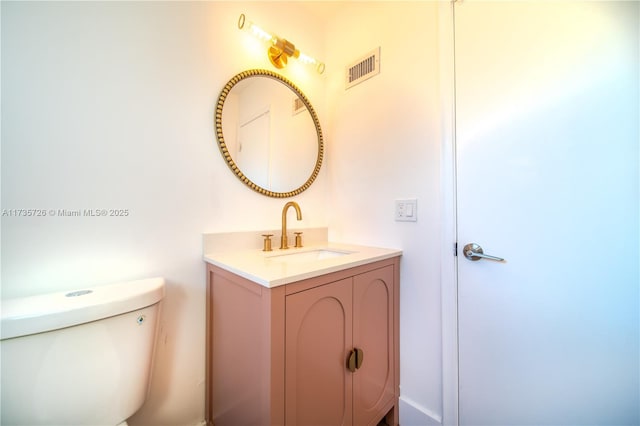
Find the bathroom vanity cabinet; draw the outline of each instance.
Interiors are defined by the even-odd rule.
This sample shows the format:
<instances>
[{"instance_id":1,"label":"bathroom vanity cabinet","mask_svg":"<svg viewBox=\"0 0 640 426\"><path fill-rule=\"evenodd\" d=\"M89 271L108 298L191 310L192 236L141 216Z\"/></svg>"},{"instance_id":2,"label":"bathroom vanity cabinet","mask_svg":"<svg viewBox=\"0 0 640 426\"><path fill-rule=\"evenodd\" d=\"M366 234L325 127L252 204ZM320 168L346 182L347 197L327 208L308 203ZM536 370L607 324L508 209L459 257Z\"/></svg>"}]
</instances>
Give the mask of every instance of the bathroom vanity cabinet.
<instances>
[{"instance_id":1,"label":"bathroom vanity cabinet","mask_svg":"<svg viewBox=\"0 0 640 426\"><path fill-rule=\"evenodd\" d=\"M207 302L206 417L208 425L286 425L290 426L319 425L398 425L399 366L399 256L270 288L208 263Z\"/></svg>"}]
</instances>

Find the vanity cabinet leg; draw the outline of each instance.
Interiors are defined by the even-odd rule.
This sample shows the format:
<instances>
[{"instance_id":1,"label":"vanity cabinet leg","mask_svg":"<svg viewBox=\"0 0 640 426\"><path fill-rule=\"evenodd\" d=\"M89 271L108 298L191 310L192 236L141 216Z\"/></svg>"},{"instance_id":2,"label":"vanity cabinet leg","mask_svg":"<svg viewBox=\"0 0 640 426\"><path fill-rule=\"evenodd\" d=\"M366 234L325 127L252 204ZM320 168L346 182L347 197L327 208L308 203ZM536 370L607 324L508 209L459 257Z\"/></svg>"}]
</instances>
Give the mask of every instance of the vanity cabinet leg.
<instances>
[{"instance_id":1,"label":"vanity cabinet leg","mask_svg":"<svg viewBox=\"0 0 640 426\"><path fill-rule=\"evenodd\" d=\"M398 407L394 405L385 416L378 424L377 426L399 426L399 414L397 408Z\"/></svg>"}]
</instances>

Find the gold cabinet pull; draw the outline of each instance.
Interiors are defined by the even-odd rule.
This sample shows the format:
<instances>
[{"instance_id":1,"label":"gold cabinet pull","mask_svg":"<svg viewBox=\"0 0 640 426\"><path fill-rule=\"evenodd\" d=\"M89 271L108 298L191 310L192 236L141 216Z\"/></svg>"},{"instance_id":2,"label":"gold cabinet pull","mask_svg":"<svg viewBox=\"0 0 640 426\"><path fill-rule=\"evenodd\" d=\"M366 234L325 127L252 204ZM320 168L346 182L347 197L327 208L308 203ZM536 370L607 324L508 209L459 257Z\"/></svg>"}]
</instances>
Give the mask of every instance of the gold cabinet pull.
<instances>
[{"instance_id":1,"label":"gold cabinet pull","mask_svg":"<svg viewBox=\"0 0 640 426\"><path fill-rule=\"evenodd\" d=\"M364 356L363 349L355 348L350 351L347 361L347 367L352 373L361 367L363 363Z\"/></svg>"},{"instance_id":2,"label":"gold cabinet pull","mask_svg":"<svg viewBox=\"0 0 640 426\"><path fill-rule=\"evenodd\" d=\"M352 349L349 354L347 361L347 366L348 370L352 372L352 373L356 371L357 367L356 366L356 357L357 359L356 350Z\"/></svg>"},{"instance_id":3,"label":"gold cabinet pull","mask_svg":"<svg viewBox=\"0 0 640 426\"><path fill-rule=\"evenodd\" d=\"M358 348L355 348L356 354L356 369L358 369L362 367L364 355L363 354L363 350Z\"/></svg>"}]
</instances>

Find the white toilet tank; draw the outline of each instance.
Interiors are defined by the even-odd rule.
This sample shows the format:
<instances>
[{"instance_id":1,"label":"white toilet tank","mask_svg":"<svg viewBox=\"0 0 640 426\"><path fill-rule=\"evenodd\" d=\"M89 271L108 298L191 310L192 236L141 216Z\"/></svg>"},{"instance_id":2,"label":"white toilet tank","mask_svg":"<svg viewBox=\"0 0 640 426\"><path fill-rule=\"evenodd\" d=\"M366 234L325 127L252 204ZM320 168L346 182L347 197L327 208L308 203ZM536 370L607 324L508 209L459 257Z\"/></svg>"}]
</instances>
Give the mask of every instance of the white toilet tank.
<instances>
[{"instance_id":1,"label":"white toilet tank","mask_svg":"<svg viewBox=\"0 0 640 426\"><path fill-rule=\"evenodd\" d=\"M0 424L4 426L21 425L72 426L115 426L126 420L140 408L145 400L149 386L159 313L159 303L164 296L164 278L152 278L84 289L73 292L62 292L2 301L0 336L0 391L1 395Z\"/></svg>"}]
</instances>

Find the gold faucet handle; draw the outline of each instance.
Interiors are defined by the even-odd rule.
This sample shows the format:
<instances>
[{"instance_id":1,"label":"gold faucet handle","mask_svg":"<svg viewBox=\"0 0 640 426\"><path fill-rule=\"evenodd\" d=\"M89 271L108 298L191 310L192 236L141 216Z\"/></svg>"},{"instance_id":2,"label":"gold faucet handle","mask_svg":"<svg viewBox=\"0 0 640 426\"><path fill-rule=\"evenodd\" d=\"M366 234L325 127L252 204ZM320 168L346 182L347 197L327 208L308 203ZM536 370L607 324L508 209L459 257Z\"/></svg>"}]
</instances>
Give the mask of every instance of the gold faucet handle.
<instances>
[{"instance_id":1,"label":"gold faucet handle","mask_svg":"<svg viewBox=\"0 0 640 426\"><path fill-rule=\"evenodd\" d=\"M263 250L261 251L272 251L271 242L271 237L274 235L272 234L262 234L262 236L264 237L263 246Z\"/></svg>"},{"instance_id":2,"label":"gold faucet handle","mask_svg":"<svg viewBox=\"0 0 640 426\"><path fill-rule=\"evenodd\" d=\"M296 248L300 248L303 247L302 242L302 236L303 232L294 232L295 236L295 246Z\"/></svg>"}]
</instances>

